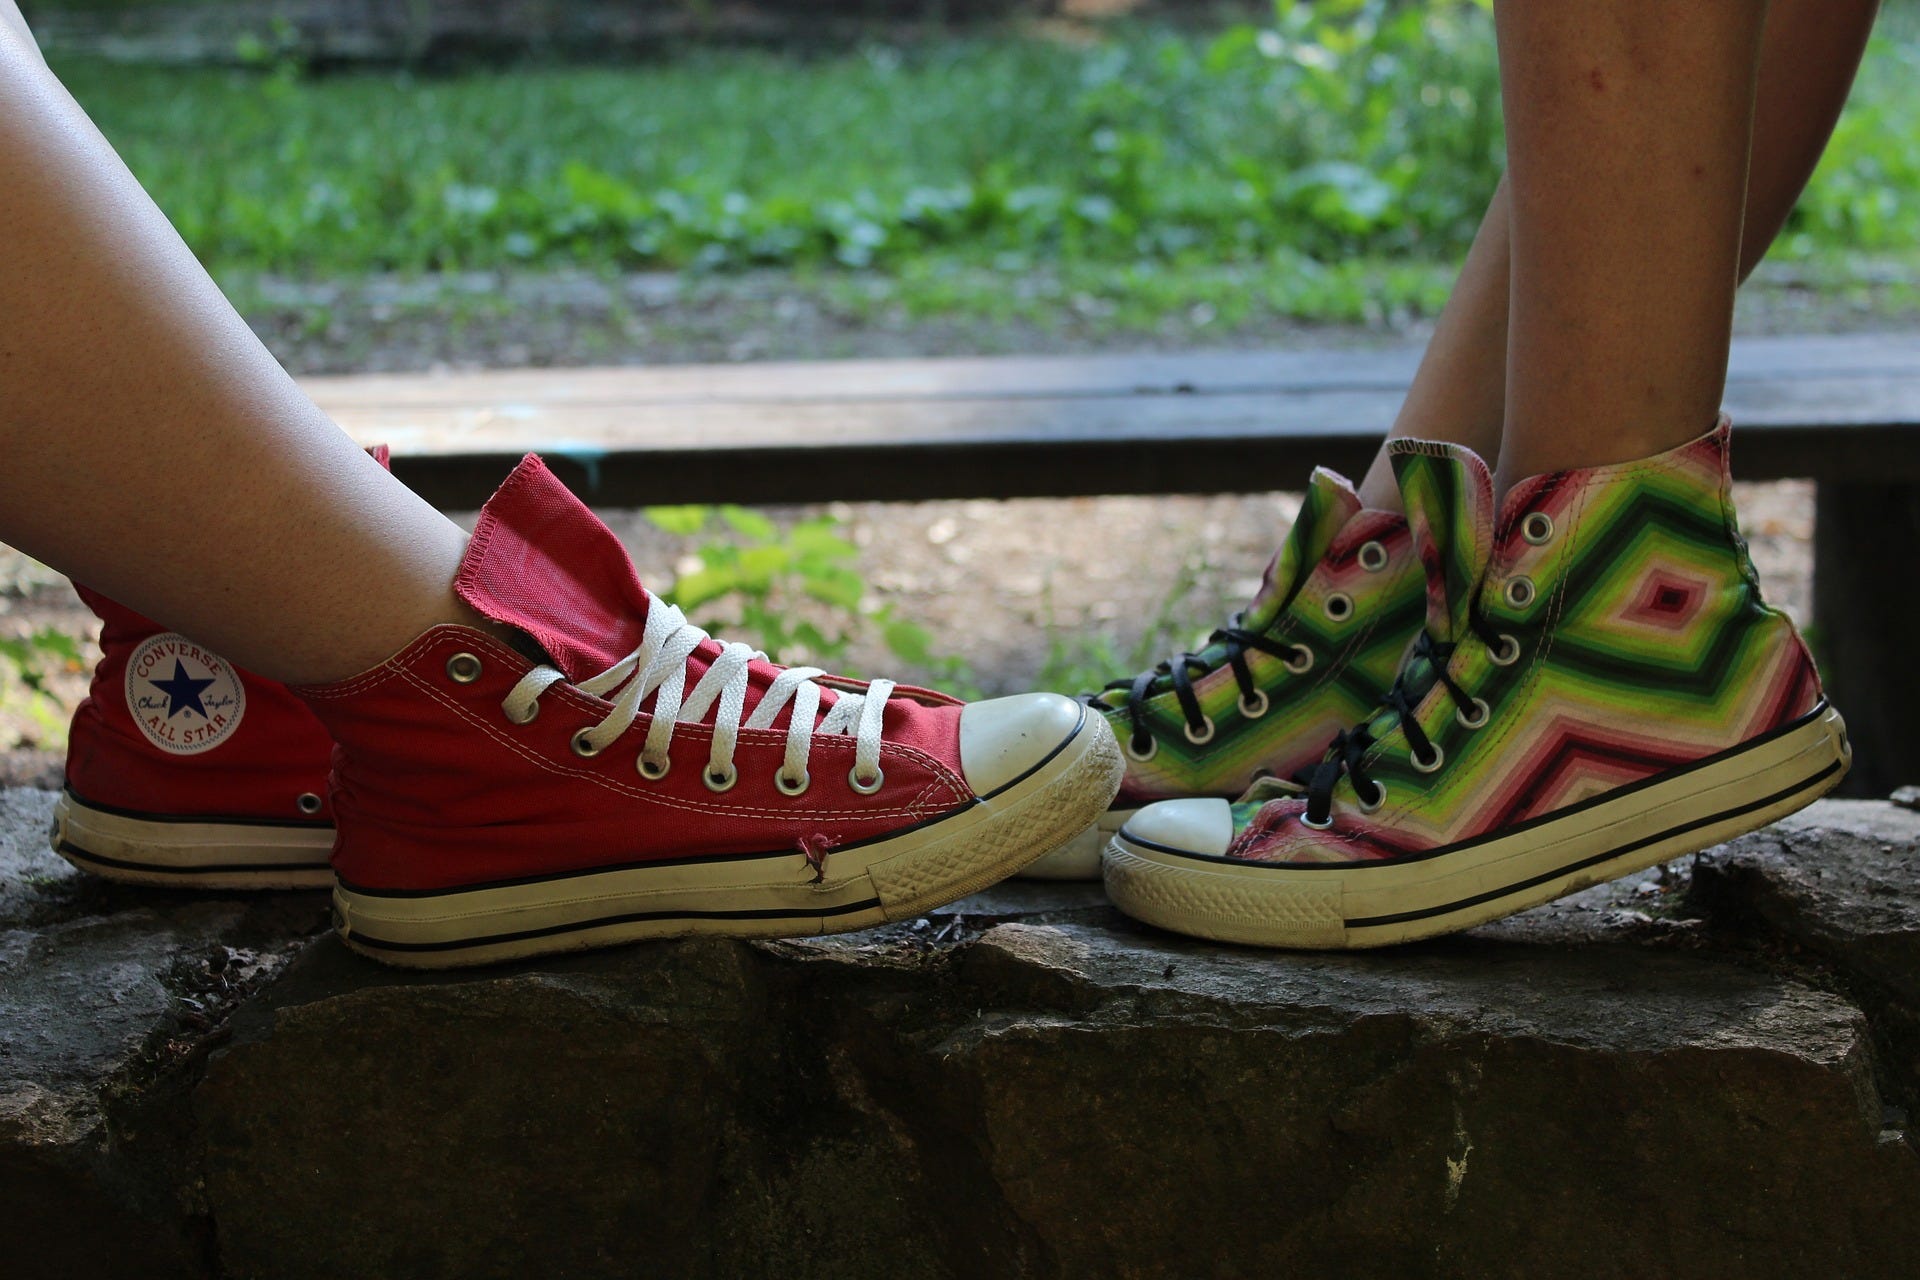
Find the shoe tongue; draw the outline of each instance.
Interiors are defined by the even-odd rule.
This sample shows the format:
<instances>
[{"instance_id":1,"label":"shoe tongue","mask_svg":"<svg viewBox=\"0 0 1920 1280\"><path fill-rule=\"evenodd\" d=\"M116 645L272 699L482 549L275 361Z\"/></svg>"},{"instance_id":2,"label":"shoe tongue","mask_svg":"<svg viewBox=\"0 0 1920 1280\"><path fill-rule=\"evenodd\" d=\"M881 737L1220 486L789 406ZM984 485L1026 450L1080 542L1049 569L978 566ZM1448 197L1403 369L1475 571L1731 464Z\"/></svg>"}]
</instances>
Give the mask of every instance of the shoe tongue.
<instances>
[{"instance_id":1,"label":"shoe tongue","mask_svg":"<svg viewBox=\"0 0 1920 1280\"><path fill-rule=\"evenodd\" d=\"M1437 642L1456 642L1465 636L1474 598L1493 552L1493 481L1485 463L1472 450L1454 444L1397 438L1389 443L1389 455L1418 555L1425 571L1427 588L1427 630Z\"/></svg>"},{"instance_id":2,"label":"shoe tongue","mask_svg":"<svg viewBox=\"0 0 1920 1280\"><path fill-rule=\"evenodd\" d=\"M537 456L527 455L484 506L455 582L456 593L469 605L489 620L520 630L536 641L573 683L596 675L639 647L642 639L649 599L622 544L608 528L554 476Z\"/></svg>"},{"instance_id":3,"label":"shoe tongue","mask_svg":"<svg viewBox=\"0 0 1920 1280\"><path fill-rule=\"evenodd\" d=\"M1342 528L1363 507L1351 483L1334 471L1319 467L1312 472L1300 509L1287 536L1266 569L1258 592L1243 616L1243 626L1250 630L1264 630L1276 620L1332 545Z\"/></svg>"}]
</instances>

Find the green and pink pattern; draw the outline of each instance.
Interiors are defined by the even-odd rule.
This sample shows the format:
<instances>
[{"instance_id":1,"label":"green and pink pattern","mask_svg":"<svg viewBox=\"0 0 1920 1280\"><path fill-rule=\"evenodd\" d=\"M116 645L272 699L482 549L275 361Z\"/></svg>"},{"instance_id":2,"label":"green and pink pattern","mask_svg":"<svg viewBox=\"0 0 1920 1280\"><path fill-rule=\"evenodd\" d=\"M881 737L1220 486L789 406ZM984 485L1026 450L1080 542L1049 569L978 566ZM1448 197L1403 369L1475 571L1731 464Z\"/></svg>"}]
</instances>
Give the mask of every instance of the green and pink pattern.
<instances>
[{"instance_id":1,"label":"green and pink pattern","mask_svg":"<svg viewBox=\"0 0 1920 1280\"><path fill-rule=\"evenodd\" d=\"M1455 446L1401 440L1390 451L1427 581L1427 650L1443 666L1412 656L1398 685L1418 727L1412 733L1392 709L1379 712L1352 743L1320 765L1330 791L1325 830L1309 825L1308 799L1287 798L1241 807L1230 857L1272 863L1370 863L1419 856L1514 826L1707 758L1800 719L1823 699L1814 664L1787 617L1765 605L1730 503L1729 425L1723 418L1713 431L1679 448L1641 461L1534 476L1509 492L1496 517L1491 479L1478 456Z\"/></svg>"},{"instance_id":2,"label":"green and pink pattern","mask_svg":"<svg viewBox=\"0 0 1920 1280\"><path fill-rule=\"evenodd\" d=\"M1167 797L1238 796L1259 776L1287 777L1318 760L1335 734L1375 705L1392 680L1422 617L1422 576L1406 521L1396 514L1364 508L1350 483L1330 470L1315 470L1292 530L1268 567L1255 600L1196 653L1182 654L1135 678L1114 682L1093 698L1128 750L1128 775L1113 807L1125 810Z\"/></svg>"}]
</instances>

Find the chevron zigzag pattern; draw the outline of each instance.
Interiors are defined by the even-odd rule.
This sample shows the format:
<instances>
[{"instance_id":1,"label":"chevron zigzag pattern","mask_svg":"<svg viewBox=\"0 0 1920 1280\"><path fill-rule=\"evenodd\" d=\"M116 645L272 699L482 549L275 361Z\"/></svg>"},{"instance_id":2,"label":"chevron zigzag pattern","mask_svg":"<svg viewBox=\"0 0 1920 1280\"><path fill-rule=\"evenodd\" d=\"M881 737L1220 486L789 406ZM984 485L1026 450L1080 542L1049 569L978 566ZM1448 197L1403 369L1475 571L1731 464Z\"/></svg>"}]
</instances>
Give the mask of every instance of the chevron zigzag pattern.
<instances>
[{"instance_id":1,"label":"chevron zigzag pattern","mask_svg":"<svg viewBox=\"0 0 1920 1280\"><path fill-rule=\"evenodd\" d=\"M1428 629L1457 645L1447 669L1455 684L1487 705L1486 723L1474 728L1430 672L1409 670L1412 687L1427 686L1414 715L1443 756L1438 769L1421 769L1389 712L1368 726L1377 738L1361 771L1386 790L1369 812L1348 778L1336 790L1332 830L1316 831L1299 822L1305 803L1285 798L1241 814L1233 857L1286 863L1369 862L1407 857L1513 826L1737 746L1807 714L1822 698L1816 669L1788 618L1765 604L1733 515L1728 467L1729 427L1724 418L1713 431L1677 449L1637 462L1536 476L1510 491L1495 522L1487 467L1465 448L1412 442L1392 458L1427 577ZM1475 607L1495 634L1513 638L1519 656L1507 664L1466 622Z\"/></svg>"},{"instance_id":2,"label":"chevron zigzag pattern","mask_svg":"<svg viewBox=\"0 0 1920 1280\"><path fill-rule=\"evenodd\" d=\"M1363 508L1350 482L1327 469L1315 470L1298 515L1238 625L1270 639L1278 647L1299 646L1313 658L1306 671L1292 670L1282 658L1250 649L1243 658L1264 706L1245 704L1224 643L1213 642L1193 655L1206 670L1192 675L1192 694L1214 730L1199 743L1187 734L1187 719L1174 688L1170 662L1161 664L1142 708L1152 747L1147 760L1129 752L1127 779L1114 805L1120 809L1180 796L1238 796L1259 776L1287 777L1318 760L1336 733L1365 714L1389 686L1424 615L1423 579L1406 521L1395 514ZM1106 715L1123 744L1134 738L1127 707L1130 681L1122 680L1095 695L1093 705Z\"/></svg>"}]
</instances>

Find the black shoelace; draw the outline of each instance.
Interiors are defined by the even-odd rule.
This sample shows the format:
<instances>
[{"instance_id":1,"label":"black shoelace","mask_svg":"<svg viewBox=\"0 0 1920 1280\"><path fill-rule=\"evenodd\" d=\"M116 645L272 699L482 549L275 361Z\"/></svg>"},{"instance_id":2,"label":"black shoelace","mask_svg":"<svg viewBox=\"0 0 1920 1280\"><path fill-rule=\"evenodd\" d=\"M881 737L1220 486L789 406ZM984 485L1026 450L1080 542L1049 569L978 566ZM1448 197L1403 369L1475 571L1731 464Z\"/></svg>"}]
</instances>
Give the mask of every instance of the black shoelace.
<instances>
[{"instance_id":1,"label":"black shoelace","mask_svg":"<svg viewBox=\"0 0 1920 1280\"><path fill-rule=\"evenodd\" d=\"M1462 725L1471 729L1485 725L1489 712L1487 705L1458 685L1447 669L1457 644L1438 641L1423 630L1394 684L1380 702L1378 710L1393 712L1407 739L1415 768L1430 771L1439 767L1444 757L1413 714L1416 707L1436 682L1447 691ZM1367 773L1364 760L1369 749L1379 741L1369 730L1370 720L1339 733L1318 765L1295 778L1307 787L1307 807L1301 820L1319 829L1331 824L1332 792L1343 775L1350 779L1362 808L1373 809L1385 801L1384 786ZM1518 640L1496 631L1476 611L1469 615L1470 629L1495 652L1506 655L1505 662L1518 655ZM1418 669L1424 659L1429 677L1414 684L1408 677Z\"/></svg>"},{"instance_id":2,"label":"black shoelace","mask_svg":"<svg viewBox=\"0 0 1920 1280\"><path fill-rule=\"evenodd\" d=\"M1301 644L1277 642L1261 633L1242 628L1243 613L1235 613L1226 626L1211 633L1207 646L1222 645L1225 649L1224 658L1210 662L1194 652L1182 652L1129 679L1113 680L1104 690L1128 690L1126 708L1129 724L1131 749L1136 756L1146 756L1153 748L1153 735L1147 721L1146 705L1157 682L1168 678L1184 718L1188 740L1198 743L1209 740L1213 728L1202 710L1192 686L1193 676L1209 674L1223 663L1232 669L1242 707L1258 706L1264 712L1265 696L1256 686L1246 660L1248 652L1262 652L1300 670L1313 653Z\"/></svg>"}]
</instances>

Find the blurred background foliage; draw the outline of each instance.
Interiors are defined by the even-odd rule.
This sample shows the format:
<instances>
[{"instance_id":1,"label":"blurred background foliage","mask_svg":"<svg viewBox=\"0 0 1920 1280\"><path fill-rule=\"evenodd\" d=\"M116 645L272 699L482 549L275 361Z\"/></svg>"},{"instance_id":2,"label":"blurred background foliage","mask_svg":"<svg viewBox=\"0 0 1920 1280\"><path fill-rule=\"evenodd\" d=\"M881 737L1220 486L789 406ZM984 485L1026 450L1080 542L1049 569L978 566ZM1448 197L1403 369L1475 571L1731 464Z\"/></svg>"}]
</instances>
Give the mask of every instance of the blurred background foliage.
<instances>
[{"instance_id":1,"label":"blurred background foliage","mask_svg":"<svg viewBox=\"0 0 1920 1280\"><path fill-rule=\"evenodd\" d=\"M661 56L620 65L566 65L547 58L370 68L315 61L292 35L228 34L234 65L190 68L121 65L53 43L60 73L211 267L295 274L561 266L615 269L868 268L927 276L929 263L1019 272L1038 264L1181 268L1276 264L1311 281L1355 260L1445 262L1462 251L1501 165L1502 145L1490 13L1476 0L1285 0L1214 21L922 28L894 43L670 43ZM1835 144L1780 248L1787 257L1910 249L1920 238L1920 25L1910 3L1890 11ZM1293 308L1311 314L1316 295L1307 289ZM1341 312L1339 288L1317 304Z\"/></svg>"}]
</instances>

